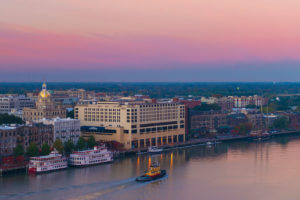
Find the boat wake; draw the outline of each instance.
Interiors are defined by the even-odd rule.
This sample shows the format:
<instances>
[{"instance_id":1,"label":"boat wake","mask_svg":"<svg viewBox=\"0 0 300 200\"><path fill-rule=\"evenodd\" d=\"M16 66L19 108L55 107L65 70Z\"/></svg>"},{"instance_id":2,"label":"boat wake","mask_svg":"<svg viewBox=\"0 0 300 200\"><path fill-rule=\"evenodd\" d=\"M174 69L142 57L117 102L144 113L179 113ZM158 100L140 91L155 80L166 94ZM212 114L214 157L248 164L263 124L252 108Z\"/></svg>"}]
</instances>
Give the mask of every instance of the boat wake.
<instances>
[{"instance_id":1,"label":"boat wake","mask_svg":"<svg viewBox=\"0 0 300 200\"><path fill-rule=\"evenodd\" d=\"M160 179L147 182L143 183L139 183L135 181L135 178L131 178L118 181L114 182L96 182L87 184L77 185L73 185L62 187L53 188L40 190L38 191L33 191L21 193L12 193L0 194L0 200L6 200L19 199L17 200L26 199L30 199L34 200L37 199L41 199L41 197L47 196L48 198L43 199L55 199L84 200L91 200L102 199L105 197L109 199L109 196L121 195L123 192L127 192L133 190L143 187L154 182L159 182L167 178L167 176ZM58 196L61 192L61 198L58 198ZM66 197L66 193L71 194Z\"/></svg>"},{"instance_id":2,"label":"boat wake","mask_svg":"<svg viewBox=\"0 0 300 200\"><path fill-rule=\"evenodd\" d=\"M84 200L111 199L112 195L116 197L116 199L120 199L120 196L124 193L144 187L147 185L154 183L157 183L167 179L168 178L167 174L166 176L160 179L150 181L146 182L137 182L136 183L135 178L129 182L125 183L121 183L119 182L102 189L99 188L98 191L91 193L86 194L75 198L69 198L69 200Z\"/></svg>"}]
</instances>

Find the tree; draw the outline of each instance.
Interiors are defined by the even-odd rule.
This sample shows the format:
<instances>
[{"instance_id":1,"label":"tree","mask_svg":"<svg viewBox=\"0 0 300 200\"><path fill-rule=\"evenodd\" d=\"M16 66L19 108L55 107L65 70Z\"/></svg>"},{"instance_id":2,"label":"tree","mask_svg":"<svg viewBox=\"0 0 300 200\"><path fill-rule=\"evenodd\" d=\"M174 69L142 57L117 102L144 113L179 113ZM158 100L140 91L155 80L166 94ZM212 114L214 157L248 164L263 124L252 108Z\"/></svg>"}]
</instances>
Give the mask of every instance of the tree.
<instances>
[{"instance_id":1,"label":"tree","mask_svg":"<svg viewBox=\"0 0 300 200\"><path fill-rule=\"evenodd\" d=\"M14 149L13 151L14 155L15 158L19 156L23 156L25 153L24 149L22 145L18 144Z\"/></svg>"},{"instance_id":2,"label":"tree","mask_svg":"<svg viewBox=\"0 0 300 200\"><path fill-rule=\"evenodd\" d=\"M241 135L246 135L250 133L248 132L250 132L252 128L252 124L248 122L244 123L242 123L240 124L235 127L234 126L233 132Z\"/></svg>"},{"instance_id":3,"label":"tree","mask_svg":"<svg viewBox=\"0 0 300 200\"><path fill-rule=\"evenodd\" d=\"M64 147L61 140L60 139L56 139L53 145L53 149L54 148L61 154L63 154L64 148Z\"/></svg>"},{"instance_id":4,"label":"tree","mask_svg":"<svg viewBox=\"0 0 300 200\"><path fill-rule=\"evenodd\" d=\"M245 108L254 109L259 107L253 104L249 104L248 106L247 104Z\"/></svg>"},{"instance_id":5,"label":"tree","mask_svg":"<svg viewBox=\"0 0 300 200\"><path fill-rule=\"evenodd\" d=\"M37 144L33 142L31 143L30 143L29 147L27 149L27 155L28 157L32 157L39 156L39 150L37 145L35 145Z\"/></svg>"},{"instance_id":6,"label":"tree","mask_svg":"<svg viewBox=\"0 0 300 200\"><path fill-rule=\"evenodd\" d=\"M13 115L5 114L0 114L0 125L5 124L24 124L24 121L19 117Z\"/></svg>"},{"instance_id":7,"label":"tree","mask_svg":"<svg viewBox=\"0 0 300 200\"><path fill-rule=\"evenodd\" d=\"M72 140L69 139L69 140L64 143L65 154L68 155L69 155L74 151L75 147L75 146Z\"/></svg>"},{"instance_id":8,"label":"tree","mask_svg":"<svg viewBox=\"0 0 300 200\"><path fill-rule=\"evenodd\" d=\"M86 147L86 142L84 138L83 137L79 137L76 147L78 150L84 150Z\"/></svg>"},{"instance_id":9,"label":"tree","mask_svg":"<svg viewBox=\"0 0 300 200\"><path fill-rule=\"evenodd\" d=\"M44 143L41 150L41 155L49 155L51 151L50 148L50 146L46 143Z\"/></svg>"},{"instance_id":10,"label":"tree","mask_svg":"<svg viewBox=\"0 0 300 200\"><path fill-rule=\"evenodd\" d=\"M87 144L88 148L94 148L92 147L96 146L95 136L94 138L94 136L90 136L88 139Z\"/></svg>"},{"instance_id":11,"label":"tree","mask_svg":"<svg viewBox=\"0 0 300 200\"><path fill-rule=\"evenodd\" d=\"M288 118L284 116L280 116L279 118L275 119L273 123L272 128L279 129L287 129L289 124L289 122Z\"/></svg>"},{"instance_id":12,"label":"tree","mask_svg":"<svg viewBox=\"0 0 300 200\"><path fill-rule=\"evenodd\" d=\"M67 111L67 117L70 118L74 119L74 110L70 110L72 111Z\"/></svg>"},{"instance_id":13,"label":"tree","mask_svg":"<svg viewBox=\"0 0 300 200\"><path fill-rule=\"evenodd\" d=\"M222 109L221 108L218 104L214 103L212 104L202 103L202 104L197 106L193 108L193 110L200 111L209 111L214 110L218 111Z\"/></svg>"}]
</instances>

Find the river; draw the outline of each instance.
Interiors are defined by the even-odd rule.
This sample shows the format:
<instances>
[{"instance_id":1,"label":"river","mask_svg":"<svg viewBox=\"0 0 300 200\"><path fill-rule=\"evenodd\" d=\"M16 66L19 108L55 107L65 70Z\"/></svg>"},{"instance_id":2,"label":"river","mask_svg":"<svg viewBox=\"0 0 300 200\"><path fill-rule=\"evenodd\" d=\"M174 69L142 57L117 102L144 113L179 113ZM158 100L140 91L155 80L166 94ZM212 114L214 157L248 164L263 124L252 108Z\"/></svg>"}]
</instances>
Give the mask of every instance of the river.
<instances>
[{"instance_id":1,"label":"river","mask_svg":"<svg viewBox=\"0 0 300 200\"><path fill-rule=\"evenodd\" d=\"M0 177L0 199L7 200L13 199L24 200L48 200L52 199L85 200L103 199L116 200L163 200L167 199L174 200L191 200L195 199L208 200L236 200L254 200L265 200L300 199L300 136L292 136L277 137L265 142L253 142L243 141L218 144L214 146L201 146L171 150L159 155L140 155L116 160L112 163L84 168L70 168L66 170L39 175L15 175ZM159 161L162 168L167 170L168 177L148 183L135 183L135 177L141 174L152 161Z\"/></svg>"}]
</instances>

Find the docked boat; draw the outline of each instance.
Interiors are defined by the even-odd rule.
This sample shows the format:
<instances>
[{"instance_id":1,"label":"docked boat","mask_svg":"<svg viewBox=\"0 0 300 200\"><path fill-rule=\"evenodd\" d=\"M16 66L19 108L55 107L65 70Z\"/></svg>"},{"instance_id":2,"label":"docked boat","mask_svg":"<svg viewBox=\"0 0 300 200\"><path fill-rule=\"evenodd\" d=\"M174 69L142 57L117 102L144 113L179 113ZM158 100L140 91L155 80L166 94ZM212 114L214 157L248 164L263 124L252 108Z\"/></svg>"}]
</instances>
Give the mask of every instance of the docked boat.
<instances>
[{"instance_id":1,"label":"docked boat","mask_svg":"<svg viewBox=\"0 0 300 200\"><path fill-rule=\"evenodd\" d=\"M159 164L157 162L153 162L155 163L152 163L148 171L145 172L145 174L136 178L136 181L143 182L155 180L163 177L167 175L166 170L161 170Z\"/></svg>"},{"instance_id":2,"label":"docked boat","mask_svg":"<svg viewBox=\"0 0 300 200\"><path fill-rule=\"evenodd\" d=\"M108 151L106 147L93 147L95 148L91 150L77 151L76 151L71 154L70 153L69 164L72 166L85 166L98 164L105 163L113 161L113 154L109 151Z\"/></svg>"},{"instance_id":3,"label":"docked boat","mask_svg":"<svg viewBox=\"0 0 300 200\"><path fill-rule=\"evenodd\" d=\"M250 133L250 135L249 139L252 140L256 141L269 140L271 138L271 134L267 131L262 132L254 131Z\"/></svg>"},{"instance_id":4,"label":"docked boat","mask_svg":"<svg viewBox=\"0 0 300 200\"><path fill-rule=\"evenodd\" d=\"M206 141L206 145L210 146L216 144L213 142L208 141L207 143Z\"/></svg>"},{"instance_id":5,"label":"docked boat","mask_svg":"<svg viewBox=\"0 0 300 200\"><path fill-rule=\"evenodd\" d=\"M152 147L148 147L148 153L160 153L164 150L160 148L159 148L156 146L150 146Z\"/></svg>"},{"instance_id":6,"label":"docked boat","mask_svg":"<svg viewBox=\"0 0 300 200\"><path fill-rule=\"evenodd\" d=\"M67 158L64 157L55 150L48 154L50 155L35 157L31 157L29 163L29 170L28 168L29 173L40 173L52 171L62 169L64 169L68 167Z\"/></svg>"},{"instance_id":7,"label":"docked boat","mask_svg":"<svg viewBox=\"0 0 300 200\"><path fill-rule=\"evenodd\" d=\"M261 136L261 140L267 140L271 138L271 134L267 131L266 131L262 133Z\"/></svg>"}]
</instances>

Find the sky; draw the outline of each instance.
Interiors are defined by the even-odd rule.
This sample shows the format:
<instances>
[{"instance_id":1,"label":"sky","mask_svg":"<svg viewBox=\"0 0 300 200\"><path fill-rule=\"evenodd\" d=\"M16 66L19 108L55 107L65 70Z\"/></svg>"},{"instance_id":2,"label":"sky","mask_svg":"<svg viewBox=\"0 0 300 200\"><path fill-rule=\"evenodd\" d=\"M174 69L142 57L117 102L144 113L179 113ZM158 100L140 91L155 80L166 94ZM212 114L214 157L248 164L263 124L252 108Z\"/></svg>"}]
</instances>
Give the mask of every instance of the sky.
<instances>
[{"instance_id":1,"label":"sky","mask_svg":"<svg viewBox=\"0 0 300 200\"><path fill-rule=\"evenodd\" d=\"M300 0L205 0L65 0L0 0L0 82L33 81L111 81L115 82L124 81L128 82L137 81L200 81L300 81Z\"/></svg>"}]
</instances>

